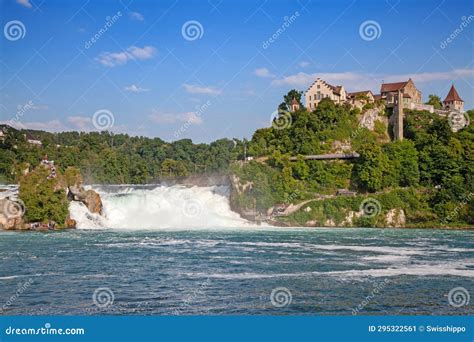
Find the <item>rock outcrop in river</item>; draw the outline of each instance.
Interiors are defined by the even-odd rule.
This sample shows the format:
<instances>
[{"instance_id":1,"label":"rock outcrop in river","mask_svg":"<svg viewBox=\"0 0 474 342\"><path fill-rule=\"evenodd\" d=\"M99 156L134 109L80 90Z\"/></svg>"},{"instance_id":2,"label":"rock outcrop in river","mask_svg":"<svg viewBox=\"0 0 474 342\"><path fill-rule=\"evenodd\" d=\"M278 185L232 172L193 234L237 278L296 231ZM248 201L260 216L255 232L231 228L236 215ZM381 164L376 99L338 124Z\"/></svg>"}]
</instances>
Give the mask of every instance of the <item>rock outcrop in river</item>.
<instances>
[{"instance_id":1,"label":"rock outcrop in river","mask_svg":"<svg viewBox=\"0 0 474 342\"><path fill-rule=\"evenodd\" d=\"M78 169L74 168L68 168L63 175L54 166L54 162L48 161L45 157L39 166L23 175L20 181L18 193L0 200L0 229L11 230L47 230L69 228L75 228L77 223L71 216L69 212L69 202L78 201L84 204L91 213L102 214L103 210L102 201L99 194L93 190L84 188L82 177Z\"/></svg>"},{"instance_id":2,"label":"rock outcrop in river","mask_svg":"<svg viewBox=\"0 0 474 342\"><path fill-rule=\"evenodd\" d=\"M23 221L24 207L21 201L16 201L6 198L4 199L0 199L0 228L7 230L19 230L24 229L24 219Z\"/></svg>"}]
</instances>

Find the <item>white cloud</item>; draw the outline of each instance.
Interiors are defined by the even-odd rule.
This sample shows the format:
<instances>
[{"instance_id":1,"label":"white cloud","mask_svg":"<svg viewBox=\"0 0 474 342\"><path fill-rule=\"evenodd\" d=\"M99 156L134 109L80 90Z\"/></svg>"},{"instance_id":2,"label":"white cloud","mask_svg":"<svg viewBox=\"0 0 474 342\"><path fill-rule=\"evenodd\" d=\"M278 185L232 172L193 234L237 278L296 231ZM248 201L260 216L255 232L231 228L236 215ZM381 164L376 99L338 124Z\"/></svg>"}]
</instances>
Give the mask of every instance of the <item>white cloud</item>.
<instances>
[{"instance_id":1,"label":"white cloud","mask_svg":"<svg viewBox=\"0 0 474 342\"><path fill-rule=\"evenodd\" d=\"M141 48L134 46L132 46L127 49L130 53L131 55L137 59L148 59L153 58L156 52L156 48L155 48L151 46L145 46Z\"/></svg>"},{"instance_id":2,"label":"white cloud","mask_svg":"<svg viewBox=\"0 0 474 342\"><path fill-rule=\"evenodd\" d=\"M163 113L158 110L153 110L152 114L147 117L153 122L161 124L168 124L183 123L187 122L190 124L200 125L203 121L202 119L196 112L176 113Z\"/></svg>"},{"instance_id":3,"label":"white cloud","mask_svg":"<svg viewBox=\"0 0 474 342\"><path fill-rule=\"evenodd\" d=\"M287 76L280 79L273 80L272 83L274 85L281 86L285 85L292 86L305 87L315 80L316 77L321 77L316 74L309 74L301 72L298 73L298 74Z\"/></svg>"},{"instance_id":4,"label":"white cloud","mask_svg":"<svg viewBox=\"0 0 474 342\"><path fill-rule=\"evenodd\" d=\"M126 64L130 60L144 60L148 59L153 58L156 53L156 48L149 46L145 46L142 48L134 46L130 46L126 51L116 52L105 52L99 55L96 59L99 63L109 67L113 67L118 65L122 65Z\"/></svg>"},{"instance_id":5,"label":"white cloud","mask_svg":"<svg viewBox=\"0 0 474 342\"><path fill-rule=\"evenodd\" d=\"M129 14L131 19L139 21L144 21L144 17L141 13L137 12L132 12Z\"/></svg>"},{"instance_id":6,"label":"white cloud","mask_svg":"<svg viewBox=\"0 0 474 342\"><path fill-rule=\"evenodd\" d=\"M39 130L51 132L78 131L88 132L97 130L92 123L92 117L77 115L67 117L65 123L59 120L53 120L41 122L32 122L18 121L13 119L8 121L0 121L0 124L5 124L13 127L17 129L26 129ZM115 125L109 130L118 133L131 133L130 126L120 125Z\"/></svg>"},{"instance_id":7,"label":"white cloud","mask_svg":"<svg viewBox=\"0 0 474 342\"><path fill-rule=\"evenodd\" d=\"M126 91L137 93L141 92L145 92L149 91L149 89L143 88L134 84L131 85L124 88L125 92Z\"/></svg>"},{"instance_id":8,"label":"white cloud","mask_svg":"<svg viewBox=\"0 0 474 342\"><path fill-rule=\"evenodd\" d=\"M47 105L32 105L31 108L33 110L44 110L49 109L49 106Z\"/></svg>"},{"instance_id":9,"label":"white cloud","mask_svg":"<svg viewBox=\"0 0 474 342\"><path fill-rule=\"evenodd\" d=\"M222 90L216 88L210 87L204 87L196 85L184 84L183 86L188 93L197 94L203 94L218 95L222 93Z\"/></svg>"},{"instance_id":10,"label":"white cloud","mask_svg":"<svg viewBox=\"0 0 474 342\"><path fill-rule=\"evenodd\" d=\"M80 130L83 131L89 130L91 127L91 121L92 121L90 117L80 116L70 116L72 117L68 117L68 122L72 124L74 127L75 128Z\"/></svg>"},{"instance_id":11,"label":"white cloud","mask_svg":"<svg viewBox=\"0 0 474 342\"><path fill-rule=\"evenodd\" d=\"M29 0L16 0L17 3L23 6L28 8L32 8L33 7Z\"/></svg>"},{"instance_id":12,"label":"white cloud","mask_svg":"<svg viewBox=\"0 0 474 342\"><path fill-rule=\"evenodd\" d=\"M24 129L41 130L54 132L65 131L66 127L58 120L54 120L43 122L25 122L12 120L10 121L0 122L2 124L6 124L18 129Z\"/></svg>"},{"instance_id":13,"label":"white cloud","mask_svg":"<svg viewBox=\"0 0 474 342\"><path fill-rule=\"evenodd\" d=\"M302 68L304 68L310 65L310 63L306 61L302 61L298 63L298 67L299 66Z\"/></svg>"},{"instance_id":14,"label":"white cloud","mask_svg":"<svg viewBox=\"0 0 474 342\"><path fill-rule=\"evenodd\" d=\"M454 70L443 72L427 72L415 74L409 75L411 74L388 76L385 82L396 82L396 79L407 79L411 77L414 82L422 83L426 82L439 81L447 81L456 80L464 78L470 78L474 77L474 69L454 69Z\"/></svg>"},{"instance_id":15,"label":"white cloud","mask_svg":"<svg viewBox=\"0 0 474 342\"><path fill-rule=\"evenodd\" d=\"M449 81L464 78L470 78L474 77L474 69L454 69L454 70L443 72L427 72L415 74L374 74L353 72L331 73L307 73L301 72L278 79L273 80L272 84L276 86L286 86L297 87L303 89L307 88L318 77L334 85L342 85L350 91L371 89L376 92L380 91L380 86L383 79L384 83L406 81L411 77L415 83L423 83L437 81Z\"/></svg>"},{"instance_id":16,"label":"white cloud","mask_svg":"<svg viewBox=\"0 0 474 342\"><path fill-rule=\"evenodd\" d=\"M203 121L201 117L199 116L194 112L187 112L189 113L184 113L182 116L183 121L186 122L190 122L188 123L199 125L197 124L202 124Z\"/></svg>"},{"instance_id":17,"label":"white cloud","mask_svg":"<svg viewBox=\"0 0 474 342\"><path fill-rule=\"evenodd\" d=\"M254 73L256 76L266 78L275 77L275 75L271 74L269 70L266 68L257 68L254 72Z\"/></svg>"}]
</instances>

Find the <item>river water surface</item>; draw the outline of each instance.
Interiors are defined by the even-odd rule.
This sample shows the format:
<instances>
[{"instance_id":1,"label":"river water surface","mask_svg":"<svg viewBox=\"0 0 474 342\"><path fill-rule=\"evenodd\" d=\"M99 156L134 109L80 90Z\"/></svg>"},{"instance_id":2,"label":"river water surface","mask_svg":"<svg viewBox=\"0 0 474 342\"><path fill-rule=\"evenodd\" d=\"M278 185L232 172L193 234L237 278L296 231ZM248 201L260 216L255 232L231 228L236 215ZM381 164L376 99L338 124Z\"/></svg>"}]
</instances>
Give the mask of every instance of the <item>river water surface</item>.
<instances>
[{"instance_id":1,"label":"river water surface","mask_svg":"<svg viewBox=\"0 0 474 342\"><path fill-rule=\"evenodd\" d=\"M73 230L61 232L0 232L0 308L3 315L35 315L39 314L70 315L126 314L163 315L209 314L334 315L461 315L474 314L474 307L470 295L474 294L474 232L450 230L351 229L251 228L209 228L196 229L113 229Z\"/></svg>"}]
</instances>

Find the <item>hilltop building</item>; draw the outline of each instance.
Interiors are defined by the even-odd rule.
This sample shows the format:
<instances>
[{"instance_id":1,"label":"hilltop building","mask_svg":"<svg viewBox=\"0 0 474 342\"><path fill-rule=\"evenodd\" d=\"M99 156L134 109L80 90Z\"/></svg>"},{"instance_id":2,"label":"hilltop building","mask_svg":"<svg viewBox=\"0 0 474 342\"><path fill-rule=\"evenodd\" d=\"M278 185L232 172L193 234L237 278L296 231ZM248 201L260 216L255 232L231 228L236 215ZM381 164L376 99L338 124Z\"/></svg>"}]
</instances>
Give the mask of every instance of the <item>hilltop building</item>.
<instances>
[{"instance_id":1,"label":"hilltop building","mask_svg":"<svg viewBox=\"0 0 474 342\"><path fill-rule=\"evenodd\" d=\"M300 106L298 102L294 97L291 102L290 108L290 112L294 112L300 109Z\"/></svg>"},{"instance_id":2,"label":"hilltop building","mask_svg":"<svg viewBox=\"0 0 474 342\"><path fill-rule=\"evenodd\" d=\"M365 104L369 103L373 103L375 102L375 98L373 93L369 90L364 90L366 91L360 91L347 93L347 102L349 103L354 107L358 107L356 108L362 109Z\"/></svg>"},{"instance_id":3,"label":"hilltop building","mask_svg":"<svg viewBox=\"0 0 474 342\"><path fill-rule=\"evenodd\" d=\"M411 78L408 81L391 83L383 83L381 86L380 95L385 100L387 104L395 104L398 100L398 92L401 92L402 96L403 105L405 108L409 108L411 104L422 104L422 93L416 87L414 83Z\"/></svg>"},{"instance_id":4,"label":"hilltop building","mask_svg":"<svg viewBox=\"0 0 474 342\"><path fill-rule=\"evenodd\" d=\"M451 111L464 112L464 103L453 84L444 101L442 110L435 110L433 106L422 103L422 95L421 91L417 89L411 77L406 81L390 83L381 83L380 94L374 94L369 90L350 92L348 93L342 85L334 86L318 78L309 86L305 93L305 105L308 111L314 111L322 99L327 98L331 99L335 104L348 104L352 107L361 109L367 104L382 100L387 108L391 109L394 114L390 117L390 121L393 126L393 138L396 140L403 140L403 132L404 109L423 110L442 115L446 115ZM291 104L291 110L299 109L299 104L294 100Z\"/></svg>"},{"instance_id":5,"label":"hilltop building","mask_svg":"<svg viewBox=\"0 0 474 342\"><path fill-rule=\"evenodd\" d=\"M26 140L29 144L35 145L42 146L42 142L31 135L32 134L28 132L24 135Z\"/></svg>"},{"instance_id":6,"label":"hilltop building","mask_svg":"<svg viewBox=\"0 0 474 342\"><path fill-rule=\"evenodd\" d=\"M330 84L319 78L317 78L313 84L309 87L305 93L305 100L306 108L310 111L315 110L320 101L324 98L329 98L337 104L341 104L347 101L347 93L343 86L334 86Z\"/></svg>"},{"instance_id":7,"label":"hilltop building","mask_svg":"<svg viewBox=\"0 0 474 342\"><path fill-rule=\"evenodd\" d=\"M443 103L444 110L464 112L464 102L460 97L457 91L454 86L455 85L452 85Z\"/></svg>"}]
</instances>

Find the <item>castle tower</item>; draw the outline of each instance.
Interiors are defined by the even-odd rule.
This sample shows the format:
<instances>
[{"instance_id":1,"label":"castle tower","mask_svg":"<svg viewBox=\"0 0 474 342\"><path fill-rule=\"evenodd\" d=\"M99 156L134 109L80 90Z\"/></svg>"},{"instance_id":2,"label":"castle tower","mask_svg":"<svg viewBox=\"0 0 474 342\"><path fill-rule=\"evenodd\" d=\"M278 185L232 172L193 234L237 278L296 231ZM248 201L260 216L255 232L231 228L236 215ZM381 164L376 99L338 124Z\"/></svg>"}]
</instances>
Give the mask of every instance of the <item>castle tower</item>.
<instances>
[{"instance_id":1,"label":"castle tower","mask_svg":"<svg viewBox=\"0 0 474 342\"><path fill-rule=\"evenodd\" d=\"M395 108L394 109L394 121L393 119L394 127L394 140L403 140L403 122L404 118L403 109L403 96L402 92L398 89L397 103Z\"/></svg>"},{"instance_id":2,"label":"castle tower","mask_svg":"<svg viewBox=\"0 0 474 342\"><path fill-rule=\"evenodd\" d=\"M444 109L448 110L452 110L462 112L464 111L464 102L460 97L457 91L454 86L455 85L452 85L444 101L443 102Z\"/></svg>"},{"instance_id":3,"label":"castle tower","mask_svg":"<svg viewBox=\"0 0 474 342\"><path fill-rule=\"evenodd\" d=\"M291 112L295 112L295 111L299 110L300 106L297 100L293 97L292 101L291 102L290 110Z\"/></svg>"}]
</instances>

